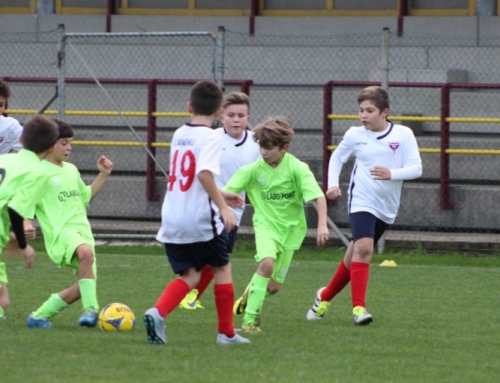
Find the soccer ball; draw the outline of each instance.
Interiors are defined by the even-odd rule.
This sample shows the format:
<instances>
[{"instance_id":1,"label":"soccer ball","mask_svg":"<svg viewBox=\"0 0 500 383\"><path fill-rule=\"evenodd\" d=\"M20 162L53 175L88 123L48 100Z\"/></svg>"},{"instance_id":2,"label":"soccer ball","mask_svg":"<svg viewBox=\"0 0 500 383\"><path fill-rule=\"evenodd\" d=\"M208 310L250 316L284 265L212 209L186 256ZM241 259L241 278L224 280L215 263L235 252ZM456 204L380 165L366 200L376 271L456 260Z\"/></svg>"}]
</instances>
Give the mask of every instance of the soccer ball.
<instances>
[{"instance_id":1,"label":"soccer ball","mask_svg":"<svg viewBox=\"0 0 500 383\"><path fill-rule=\"evenodd\" d=\"M101 330L111 332L118 331L122 332L125 331L129 331L133 329L135 325L135 316L133 312L127 305L120 303L110 303L101 310L98 317L98 325Z\"/></svg>"}]
</instances>

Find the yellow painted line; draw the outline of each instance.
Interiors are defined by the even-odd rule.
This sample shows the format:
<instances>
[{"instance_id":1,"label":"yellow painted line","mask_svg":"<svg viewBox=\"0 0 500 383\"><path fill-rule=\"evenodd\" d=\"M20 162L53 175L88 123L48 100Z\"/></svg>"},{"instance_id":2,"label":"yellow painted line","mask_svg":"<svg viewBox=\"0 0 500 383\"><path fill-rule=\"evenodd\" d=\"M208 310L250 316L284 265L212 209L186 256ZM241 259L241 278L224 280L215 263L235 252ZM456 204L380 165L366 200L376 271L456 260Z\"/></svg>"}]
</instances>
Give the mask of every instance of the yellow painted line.
<instances>
[{"instance_id":1,"label":"yellow painted line","mask_svg":"<svg viewBox=\"0 0 500 383\"><path fill-rule=\"evenodd\" d=\"M71 143L75 145L90 146L115 146L136 147L140 147L144 146L139 142L119 141L90 141L80 140L76 140ZM172 143L162 142L151 143L153 147L170 147Z\"/></svg>"},{"instance_id":2,"label":"yellow painted line","mask_svg":"<svg viewBox=\"0 0 500 383\"><path fill-rule=\"evenodd\" d=\"M500 155L500 150L492 150L470 149L447 149L445 152L448 154L455 154L476 155ZM441 149L437 148L419 148L419 152L424 153L438 154L441 153ZM334 145L330 145L326 147L329 150L335 150L338 146Z\"/></svg>"},{"instance_id":3,"label":"yellow painted line","mask_svg":"<svg viewBox=\"0 0 500 383\"><path fill-rule=\"evenodd\" d=\"M448 117L445 122L464 123L500 123L500 118L493 118L471 117ZM419 116L389 116L389 119L393 120L404 121L436 122L440 122L442 118L435 116L425 116L427 117ZM359 115L340 114L329 114L328 118L332 120L359 120Z\"/></svg>"}]
</instances>

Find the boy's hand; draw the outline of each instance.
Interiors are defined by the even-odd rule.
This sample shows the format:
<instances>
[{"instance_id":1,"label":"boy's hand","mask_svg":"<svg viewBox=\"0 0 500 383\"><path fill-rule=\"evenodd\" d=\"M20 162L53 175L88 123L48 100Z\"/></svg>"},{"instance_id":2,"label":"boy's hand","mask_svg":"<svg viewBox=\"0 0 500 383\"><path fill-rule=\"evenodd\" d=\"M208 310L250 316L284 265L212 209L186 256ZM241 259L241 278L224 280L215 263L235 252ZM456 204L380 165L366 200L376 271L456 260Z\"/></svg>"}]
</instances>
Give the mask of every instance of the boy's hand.
<instances>
[{"instance_id":1,"label":"boy's hand","mask_svg":"<svg viewBox=\"0 0 500 383\"><path fill-rule=\"evenodd\" d=\"M24 230L25 236L27 240L32 240L36 238L36 229L29 220L25 220L24 223Z\"/></svg>"},{"instance_id":2,"label":"boy's hand","mask_svg":"<svg viewBox=\"0 0 500 383\"><path fill-rule=\"evenodd\" d=\"M113 162L104 156L102 156L98 159L97 163L97 167L100 172L105 174L110 175L112 171L113 167Z\"/></svg>"},{"instance_id":3,"label":"boy's hand","mask_svg":"<svg viewBox=\"0 0 500 383\"><path fill-rule=\"evenodd\" d=\"M324 245L327 241L329 238L329 231L327 225L319 225L317 229L317 245L320 246L324 246Z\"/></svg>"},{"instance_id":4,"label":"boy's hand","mask_svg":"<svg viewBox=\"0 0 500 383\"><path fill-rule=\"evenodd\" d=\"M377 166L371 170L370 171L370 175L376 180L390 180L391 178L391 172L389 168L383 167L381 166Z\"/></svg>"},{"instance_id":5,"label":"boy's hand","mask_svg":"<svg viewBox=\"0 0 500 383\"><path fill-rule=\"evenodd\" d=\"M226 231L229 232L233 230L236 226L237 222L236 217L232 211L227 207L226 207L222 209L221 208L220 213L221 217L223 220Z\"/></svg>"},{"instance_id":6,"label":"boy's hand","mask_svg":"<svg viewBox=\"0 0 500 383\"><path fill-rule=\"evenodd\" d=\"M233 208L240 208L244 206L245 202L243 198L240 195L233 192L225 191L221 191L221 193L227 204L229 206Z\"/></svg>"},{"instance_id":7,"label":"boy's hand","mask_svg":"<svg viewBox=\"0 0 500 383\"><path fill-rule=\"evenodd\" d=\"M341 197L342 193L340 188L337 186L332 186L326 191L326 195L328 199L333 200L337 199L337 198Z\"/></svg>"},{"instance_id":8,"label":"boy's hand","mask_svg":"<svg viewBox=\"0 0 500 383\"><path fill-rule=\"evenodd\" d=\"M27 268L25 269L30 269L35 259L35 252L33 248L29 245L27 245L27 247L21 251L26 261L25 267Z\"/></svg>"}]
</instances>

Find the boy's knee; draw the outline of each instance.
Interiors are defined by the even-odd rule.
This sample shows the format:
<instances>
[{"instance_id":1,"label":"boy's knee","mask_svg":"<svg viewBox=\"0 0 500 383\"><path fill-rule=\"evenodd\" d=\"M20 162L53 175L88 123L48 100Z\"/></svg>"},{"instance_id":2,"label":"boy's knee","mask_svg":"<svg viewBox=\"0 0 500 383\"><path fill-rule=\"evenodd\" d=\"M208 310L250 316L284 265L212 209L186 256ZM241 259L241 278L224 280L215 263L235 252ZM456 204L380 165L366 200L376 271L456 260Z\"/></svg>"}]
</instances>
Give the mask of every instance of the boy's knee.
<instances>
[{"instance_id":1,"label":"boy's knee","mask_svg":"<svg viewBox=\"0 0 500 383\"><path fill-rule=\"evenodd\" d=\"M265 258L259 262L258 270L259 274L265 277L271 277L274 267L274 259L270 258Z\"/></svg>"},{"instance_id":2,"label":"boy's knee","mask_svg":"<svg viewBox=\"0 0 500 383\"><path fill-rule=\"evenodd\" d=\"M90 246L80 246L76 251L77 256L80 263L85 262L93 263L94 261L94 254Z\"/></svg>"}]
</instances>

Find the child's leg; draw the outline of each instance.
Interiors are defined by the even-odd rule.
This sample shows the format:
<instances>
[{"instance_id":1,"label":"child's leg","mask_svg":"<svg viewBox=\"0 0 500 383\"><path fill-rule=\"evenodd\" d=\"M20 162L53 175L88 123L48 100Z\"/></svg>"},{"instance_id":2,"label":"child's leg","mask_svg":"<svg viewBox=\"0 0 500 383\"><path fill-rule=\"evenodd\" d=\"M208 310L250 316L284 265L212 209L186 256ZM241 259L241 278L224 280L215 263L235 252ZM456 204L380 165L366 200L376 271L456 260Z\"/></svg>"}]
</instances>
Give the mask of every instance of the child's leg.
<instances>
[{"instance_id":1,"label":"child's leg","mask_svg":"<svg viewBox=\"0 0 500 383\"><path fill-rule=\"evenodd\" d=\"M274 269L275 260L269 256L260 261L256 272L253 277L249 285L248 297L245 316L244 315L243 325L245 326L253 324L258 325L258 318L261 313L268 285Z\"/></svg>"},{"instance_id":2,"label":"child's leg","mask_svg":"<svg viewBox=\"0 0 500 383\"><path fill-rule=\"evenodd\" d=\"M197 288L198 291L197 300L199 300L206 289L214 277L214 273L212 269L208 264L207 266L203 267L201 271L200 281Z\"/></svg>"},{"instance_id":3,"label":"child's leg","mask_svg":"<svg viewBox=\"0 0 500 383\"><path fill-rule=\"evenodd\" d=\"M32 314L35 319L48 318L53 317L58 314L65 309L71 304L80 299L80 289L78 283L77 283L58 293L52 294L47 301L46 301Z\"/></svg>"},{"instance_id":4,"label":"child's leg","mask_svg":"<svg viewBox=\"0 0 500 383\"><path fill-rule=\"evenodd\" d=\"M354 248L350 271L352 303L354 307L366 307L365 300L369 276L369 269L370 263L373 253L374 242L372 238L361 238L354 243Z\"/></svg>"},{"instance_id":5,"label":"child's leg","mask_svg":"<svg viewBox=\"0 0 500 383\"><path fill-rule=\"evenodd\" d=\"M1 283L0 281L0 318L3 318L6 310L7 310L10 305L10 301L8 292L7 283L2 281ZM0 267L1 269L2 265L0 262ZM1 271L0 269L0 273L1 275Z\"/></svg>"},{"instance_id":6,"label":"child's leg","mask_svg":"<svg viewBox=\"0 0 500 383\"><path fill-rule=\"evenodd\" d=\"M214 296L218 318L218 333L223 334L230 338L234 337L233 315L232 310L234 299L234 286L232 280L231 265L229 262L227 265L215 267L212 267L214 275Z\"/></svg>"},{"instance_id":7,"label":"child's leg","mask_svg":"<svg viewBox=\"0 0 500 383\"><path fill-rule=\"evenodd\" d=\"M160 315L164 318L179 305L182 300L191 289L198 285L200 276L200 274L193 266L187 270L183 271L180 276L169 283L155 305Z\"/></svg>"},{"instance_id":8,"label":"child's leg","mask_svg":"<svg viewBox=\"0 0 500 383\"><path fill-rule=\"evenodd\" d=\"M321 291L321 301L329 302L350 282L351 278L350 274L351 272L349 266L350 266L354 248L354 243L350 242L343 260L340 263L336 271L328 285Z\"/></svg>"},{"instance_id":9,"label":"child's leg","mask_svg":"<svg viewBox=\"0 0 500 383\"><path fill-rule=\"evenodd\" d=\"M82 244L76 248L75 253L78 260L78 270L75 278L77 278L81 296L83 308L88 309L92 308L96 311L99 307L97 297L96 288L95 261L93 248L88 244Z\"/></svg>"}]
</instances>

